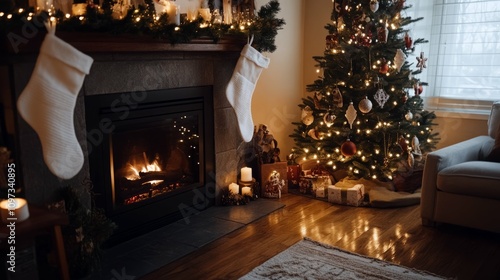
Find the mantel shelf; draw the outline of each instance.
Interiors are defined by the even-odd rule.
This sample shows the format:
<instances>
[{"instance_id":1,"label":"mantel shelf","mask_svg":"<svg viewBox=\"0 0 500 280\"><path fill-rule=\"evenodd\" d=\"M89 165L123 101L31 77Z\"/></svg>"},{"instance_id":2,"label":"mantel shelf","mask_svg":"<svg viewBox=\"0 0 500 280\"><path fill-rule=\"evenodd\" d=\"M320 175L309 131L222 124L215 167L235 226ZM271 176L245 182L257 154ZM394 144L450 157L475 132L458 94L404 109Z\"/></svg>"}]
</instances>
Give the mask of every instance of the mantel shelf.
<instances>
[{"instance_id":1,"label":"mantel shelf","mask_svg":"<svg viewBox=\"0 0 500 280\"><path fill-rule=\"evenodd\" d=\"M86 53L133 52L233 52L237 52L241 51L247 39L240 36L228 36L221 39L217 42L210 38L200 38L191 40L189 43L179 43L173 44L167 41L157 39L144 35L135 35L127 34L115 35L104 33L62 32L56 32L57 36L81 51ZM22 54L37 53L43 40L45 33L28 40L26 44L18 44L18 51L15 50L8 40L4 40L4 46L0 47L6 53L10 55L17 54Z\"/></svg>"}]
</instances>

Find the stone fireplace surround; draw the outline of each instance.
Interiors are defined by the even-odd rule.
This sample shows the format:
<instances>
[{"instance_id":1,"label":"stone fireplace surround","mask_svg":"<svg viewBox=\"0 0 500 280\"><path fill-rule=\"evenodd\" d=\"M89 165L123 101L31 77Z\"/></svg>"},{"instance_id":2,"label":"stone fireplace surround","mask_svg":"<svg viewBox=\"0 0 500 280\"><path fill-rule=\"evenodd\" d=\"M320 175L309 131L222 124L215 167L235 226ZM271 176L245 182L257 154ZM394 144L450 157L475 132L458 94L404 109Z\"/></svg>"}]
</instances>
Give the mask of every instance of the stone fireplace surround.
<instances>
[{"instance_id":1,"label":"stone fireplace surround","mask_svg":"<svg viewBox=\"0 0 500 280\"><path fill-rule=\"evenodd\" d=\"M41 205L53 202L57 196L57 190L64 186L82 188L90 178L88 156L92 149L92 142L88 137L85 120L85 96L126 92L212 85L214 98L214 130L216 177L216 191L214 200L216 204L220 201L221 188L236 180L240 162L237 149L242 141L237 125L236 116L225 95L225 89L244 45L244 40L224 40L216 44L209 40L200 40L187 44L174 45L147 40L143 42L129 38L123 40L101 38L101 41L73 35L57 35L93 58L94 62L81 90L78 97L74 114L75 132L84 152L85 162L81 171L71 180L60 180L50 172L44 163L39 139L36 133L16 112L15 102L29 80L36 61L36 47L31 51L9 56L4 61L1 71L2 80L6 81L8 76L9 88L1 88L7 114L6 119L15 130L14 137L18 181L29 203ZM90 201L88 195L83 200Z\"/></svg>"}]
</instances>

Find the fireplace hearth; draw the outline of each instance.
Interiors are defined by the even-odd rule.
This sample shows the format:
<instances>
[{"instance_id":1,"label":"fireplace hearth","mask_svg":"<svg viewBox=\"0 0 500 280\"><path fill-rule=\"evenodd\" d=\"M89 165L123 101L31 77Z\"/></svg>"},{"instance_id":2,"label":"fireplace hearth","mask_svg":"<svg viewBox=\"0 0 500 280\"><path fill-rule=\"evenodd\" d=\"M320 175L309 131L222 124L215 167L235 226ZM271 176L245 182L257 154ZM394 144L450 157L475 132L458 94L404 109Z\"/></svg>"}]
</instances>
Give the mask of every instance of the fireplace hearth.
<instances>
[{"instance_id":1,"label":"fireplace hearth","mask_svg":"<svg viewBox=\"0 0 500 280\"><path fill-rule=\"evenodd\" d=\"M91 179L94 185L97 206L105 209L106 215L119 225L113 239L117 241L141 234L165 224L182 218L180 208L185 207L201 210L214 204L213 196L215 183L213 178L215 157L214 146L213 92L212 86L206 86L148 91L140 93L131 92L90 96L85 98L87 130L100 137L93 138L95 146L89 157Z\"/></svg>"}]
</instances>

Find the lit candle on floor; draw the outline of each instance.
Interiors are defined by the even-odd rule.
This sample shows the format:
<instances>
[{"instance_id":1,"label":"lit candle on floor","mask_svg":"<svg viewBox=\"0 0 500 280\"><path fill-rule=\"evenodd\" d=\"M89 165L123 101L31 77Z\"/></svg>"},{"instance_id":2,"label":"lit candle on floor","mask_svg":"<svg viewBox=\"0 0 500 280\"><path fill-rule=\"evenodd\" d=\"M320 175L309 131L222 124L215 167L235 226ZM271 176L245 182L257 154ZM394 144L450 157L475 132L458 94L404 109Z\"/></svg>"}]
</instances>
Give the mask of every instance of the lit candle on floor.
<instances>
[{"instance_id":1,"label":"lit candle on floor","mask_svg":"<svg viewBox=\"0 0 500 280\"><path fill-rule=\"evenodd\" d=\"M252 192L250 187L242 187L242 195L252 196Z\"/></svg>"},{"instance_id":2,"label":"lit candle on floor","mask_svg":"<svg viewBox=\"0 0 500 280\"><path fill-rule=\"evenodd\" d=\"M252 180L252 169L248 167L243 167L241 170L241 181L246 182L251 182Z\"/></svg>"},{"instance_id":3,"label":"lit candle on floor","mask_svg":"<svg viewBox=\"0 0 500 280\"><path fill-rule=\"evenodd\" d=\"M11 199L1 201L0 204L1 217L3 222L8 223L13 221L17 222L21 222L29 218L28 204L26 200L21 198L9 198Z\"/></svg>"},{"instance_id":4,"label":"lit candle on floor","mask_svg":"<svg viewBox=\"0 0 500 280\"><path fill-rule=\"evenodd\" d=\"M235 183L231 183L229 186L229 191L233 194L238 194L239 192L239 185Z\"/></svg>"}]
</instances>

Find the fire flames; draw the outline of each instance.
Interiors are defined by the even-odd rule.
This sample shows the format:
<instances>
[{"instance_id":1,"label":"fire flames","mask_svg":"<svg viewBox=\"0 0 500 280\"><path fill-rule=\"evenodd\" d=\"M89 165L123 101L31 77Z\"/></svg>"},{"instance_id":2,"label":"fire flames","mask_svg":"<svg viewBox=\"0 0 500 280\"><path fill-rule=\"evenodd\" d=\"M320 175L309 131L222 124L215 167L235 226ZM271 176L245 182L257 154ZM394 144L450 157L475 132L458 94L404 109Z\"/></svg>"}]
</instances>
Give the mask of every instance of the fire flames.
<instances>
[{"instance_id":1,"label":"fire flames","mask_svg":"<svg viewBox=\"0 0 500 280\"><path fill-rule=\"evenodd\" d=\"M158 159L155 159L150 163L147 158L146 153L143 153L143 157L144 163L139 163L135 162L135 164L130 162L128 164L128 171L125 177L127 180L134 181L139 180L147 174L151 172L158 172L162 171ZM165 180L151 180L142 183L141 185L150 184L152 186L156 186L162 183Z\"/></svg>"}]
</instances>

